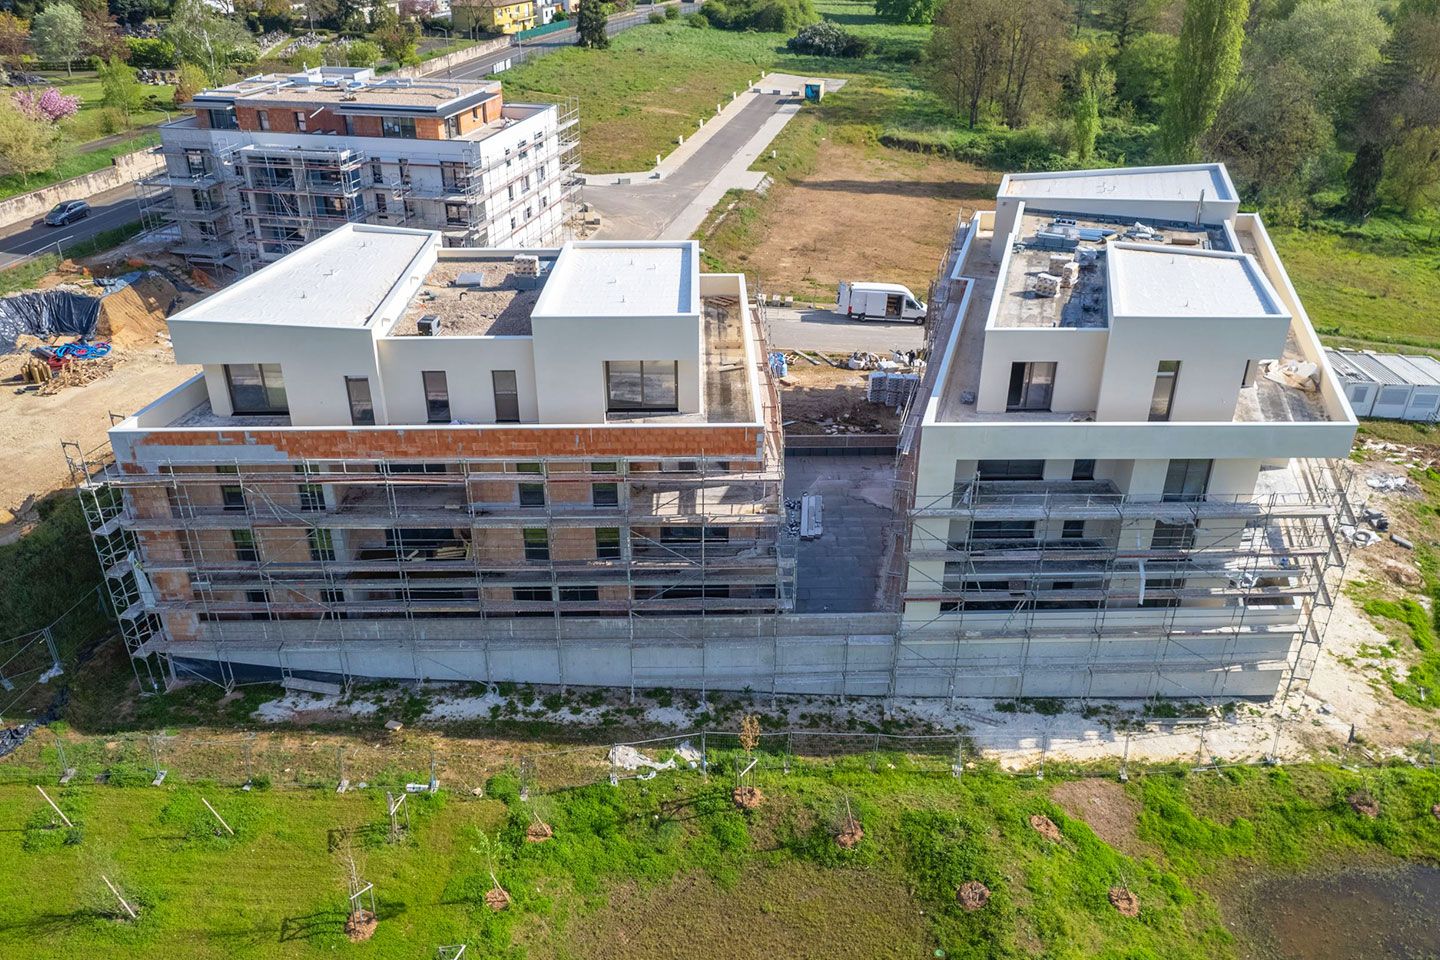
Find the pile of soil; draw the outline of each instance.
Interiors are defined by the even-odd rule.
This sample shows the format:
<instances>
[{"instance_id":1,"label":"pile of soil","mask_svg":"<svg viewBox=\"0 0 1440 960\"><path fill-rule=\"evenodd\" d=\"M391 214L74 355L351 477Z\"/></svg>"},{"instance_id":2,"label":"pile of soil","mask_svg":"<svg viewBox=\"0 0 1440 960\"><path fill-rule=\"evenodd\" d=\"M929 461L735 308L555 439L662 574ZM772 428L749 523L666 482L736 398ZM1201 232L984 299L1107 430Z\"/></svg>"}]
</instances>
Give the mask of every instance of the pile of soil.
<instances>
[{"instance_id":1,"label":"pile of soil","mask_svg":"<svg viewBox=\"0 0 1440 960\"><path fill-rule=\"evenodd\" d=\"M1118 912L1127 917L1137 917L1140 912L1140 904L1137 896L1127 888L1120 886L1110 887L1108 897L1110 902Z\"/></svg>"},{"instance_id":2,"label":"pile of soil","mask_svg":"<svg viewBox=\"0 0 1440 960\"><path fill-rule=\"evenodd\" d=\"M960 906L967 912L975 912L986 906L991 898L991 892L982 882L972 880L964 882L957 890L956 899Z\"/></svg>"},{"instance_id":3,"label":"pile of soil","mask_svg":"<svg viewBox=\"0 0 1440 960\"><path fill-rule=\"evenodd\" d=\"M166 317L179 296L175 288L167 279L150 273L123 288L102 298L95 334L98 339L107 340L117 347L132 347L151 344L168 333Z\"/></svg>"},{"instance_id":4,"label":"pile of soil","mask_svg":"<svg viewBox=\"0 0 1440 960\"><path fill-rule=\"evenodd\" d=\"M836 844L843 849L852 849L858 845L863 838L864 832L858 820L851 819L843 824L835 839Z\"/></svg>"},{"instance_id":5,"label":"pile of soil","mask_svg":"<svg viewBox=\"0 0 1440 960\"><path fill-rule=\"evenodd\" d=\"M542 843L553 837L553 830L548 824L541 821L534 821L527 827L525 839L526 843Z\"/></svg>"},{"instance_id":6,"label":"pile of soil","mask_svg":"<svg viewBox=\"0 0 1440 960\"><path fill-rule=\"evenodd\" d=\"M1380 815L1380 807L1378 801L1367 791L1360 790L1350 794L1346 801L1354 811L1372 820Z\"/></svg>"},{"instance_id":7,"label":"pile of soil","mask_svg":"<svg viewBox=\"0 0 1440 960\"><path fill-rule=\"evenodd\" d=\"M1435 803L1430 809L1431 814L1438 820L1440 820L1440 803Z\"/></svg>"},{"instance_id":8,"label":"pile of soil","mask_svg":"<svg viewBox=\"0 0 1440 960\"><path fill-rule=\"evenodd\" d=\"M764 795L758 788L751 786L736 787L732 793L732 799L737 806L745 810L752 810L757 808L764 802Z\"/></svg>"},{"instance_id":9,"label":"pile of soil","mask_svg":"<svg viewBox=\"0 0 1440 960\"><path fill-rule=\"evenodd\" d=\"M1056 824L1047 816L1039 814L1032 814L1029 818L1030 826L1048 840L1059 843L1063 837Z\"/></svg>"},{"instance_id":10,"label":"pile of soil","mask_svg":"<svg viewBox=\"0 0 1440 960\"><path fill-rule=\"evenodd\" d=\"M507 892L497 886L487 891L484 897L485 903L494 911L503 911L509 908L511 900Z\"/></svg>"},{"instance_id":11,"label":"pile of soil","mask_svg":"<svg viewBox=\"0 0 1440 960\"><path fill-rule=\"evenodd\" d=\"M348 916L345 922L344 931L351 942L358 943L369 940L374 934L378 925L378 920L372 912L363 909L355 911Z\"/></svg>"}]
</instances>

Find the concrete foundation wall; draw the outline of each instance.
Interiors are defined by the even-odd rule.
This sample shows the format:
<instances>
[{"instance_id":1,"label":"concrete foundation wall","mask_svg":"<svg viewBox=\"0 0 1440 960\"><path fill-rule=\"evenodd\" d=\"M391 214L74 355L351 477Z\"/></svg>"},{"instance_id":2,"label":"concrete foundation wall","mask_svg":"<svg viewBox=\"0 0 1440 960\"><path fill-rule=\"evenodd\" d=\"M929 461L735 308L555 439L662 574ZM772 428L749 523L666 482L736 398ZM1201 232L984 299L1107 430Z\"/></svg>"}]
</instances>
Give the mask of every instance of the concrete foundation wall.
<instances>
[{"instance_id":1,"label":"concrete foundation wall","mask_svg":"<svg viewBox=\"0 0 1440 960\"><path fill-rule=\"evenodd\" d=\"M227 663L267 669L358 677L444 681L672 687L804 694L936 697L1147 697L1272 697L1283 676L1293 639L1286 634L1192 637L1169 643L1142 637L1105 640L1098 658L1087 638L978 641L935 630L897 641L898 617L887 614L756 617L523 620L438 620L405 622L225 622L204 624L200 640L168 643L166 653L194 664Z\"/></svg>"}]
</instances>

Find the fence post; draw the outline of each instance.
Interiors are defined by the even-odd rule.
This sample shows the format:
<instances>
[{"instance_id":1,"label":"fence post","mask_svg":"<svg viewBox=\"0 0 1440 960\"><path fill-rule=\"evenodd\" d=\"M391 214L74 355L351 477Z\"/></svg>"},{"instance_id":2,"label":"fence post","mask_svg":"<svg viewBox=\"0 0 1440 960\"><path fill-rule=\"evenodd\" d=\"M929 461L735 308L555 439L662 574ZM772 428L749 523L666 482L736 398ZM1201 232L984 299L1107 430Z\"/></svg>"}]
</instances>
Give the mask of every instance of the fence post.
<instances>
[{"instance_id":1,"label":"fence post","mask_svg":"<svg viewBox=\"0 0 1440 960\"><path fill-rule=\"evenodd\" d=\"M787 729L786 734L786 744L785 748L783 769L785 774L790 773L790 763L793 750L793 731Z\"/></svg>"},{"instance_id":2,"label":"fence post","mask_svg":"<svg viewBox=\"0 0 1440 960\"><path fill-rule=\"evenodd\" d=\"M953 774L957 780L962 778L964 762L963 757L963 736L957 732L956 737L956 744L955 763L953 769Z\"/></svg>"},{"instance_id":3,"label":"fence post","mask_svg":"<svg viewBox=\"0 0 1440 960\"><path fill-rule=\"evenodd\" d=\"M871 772L878 772L878 764L880 749L880 745L881 735L878 733L874 735L874 741L871 760Z\"/></svg>"},{"instance_id":4,"label":"fence post","mask_svg":"<svg viewBox=\"0 0 1440 960\"><path fill-rule=\"evenodd\" d=\"M701 763L702 775L708 782L708 752L706 742L706 731L702 728L701 735Z\"/></svg>"}]
</instances>

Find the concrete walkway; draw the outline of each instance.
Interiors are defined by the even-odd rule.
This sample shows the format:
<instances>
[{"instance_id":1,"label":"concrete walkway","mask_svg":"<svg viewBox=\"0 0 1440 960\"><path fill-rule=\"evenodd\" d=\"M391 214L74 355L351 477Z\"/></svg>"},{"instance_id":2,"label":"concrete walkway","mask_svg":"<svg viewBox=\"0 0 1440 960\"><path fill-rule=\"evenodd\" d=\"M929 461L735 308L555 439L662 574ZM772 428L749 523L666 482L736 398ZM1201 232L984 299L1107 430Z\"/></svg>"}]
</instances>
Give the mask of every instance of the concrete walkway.
<instances>
[{"instance_id":1,"label":"concrete walkway","mask_svg":"<svg viewBox=\"0 0 1440 960\"><path fill-rule=\"evenodd\" d=\"M589 175L583 197L603 217L597 239L687 239L697 230L715 204L731 189L755 190L765 181L765 173L749 169L793 116L800 111L803 101L798 95L802 78L771 74L734 99L690 139L680 145L652 171L643 173ZM827 80L827 90L839 88L843 81Z\"/></svg>"}]
</instances>

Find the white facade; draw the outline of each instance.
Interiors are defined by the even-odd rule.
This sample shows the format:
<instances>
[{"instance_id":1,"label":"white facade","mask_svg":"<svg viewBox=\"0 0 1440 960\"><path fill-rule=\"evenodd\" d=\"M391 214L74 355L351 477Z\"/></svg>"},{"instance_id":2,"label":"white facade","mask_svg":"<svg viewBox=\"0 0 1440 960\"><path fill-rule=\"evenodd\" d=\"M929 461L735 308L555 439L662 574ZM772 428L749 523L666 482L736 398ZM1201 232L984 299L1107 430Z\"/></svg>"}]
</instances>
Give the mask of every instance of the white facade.
<instances>
[{"instance_id":1,"label":"white facade","mask_svg":"<svg viewBox=\"0 0 1440 960\"><path fill-rule=\"evenodd\" d=\"M955 682L982 695L1269 695L1286 672L1296 638L1306 631L1319 575L1298 571L1308 558L1330 550L1334 503L1309 486L1309 459L1345 457L1357 423L1258 216L1238 214L1223 165L1006 177L996 212L976 215L963 233L935 332L933 384L903 439L915 481L902 619L919 655L954 665ZM1207 191L1203 206L1185 193Z\"/></svg>"}]
</instances>

